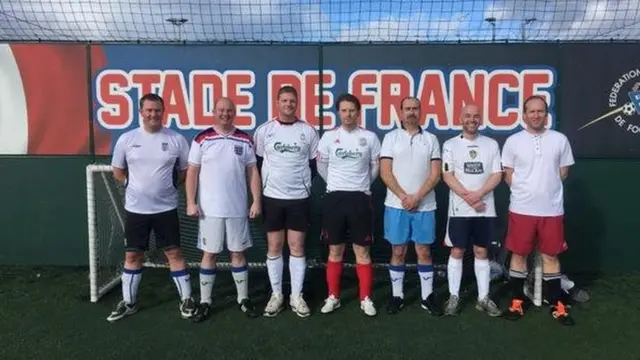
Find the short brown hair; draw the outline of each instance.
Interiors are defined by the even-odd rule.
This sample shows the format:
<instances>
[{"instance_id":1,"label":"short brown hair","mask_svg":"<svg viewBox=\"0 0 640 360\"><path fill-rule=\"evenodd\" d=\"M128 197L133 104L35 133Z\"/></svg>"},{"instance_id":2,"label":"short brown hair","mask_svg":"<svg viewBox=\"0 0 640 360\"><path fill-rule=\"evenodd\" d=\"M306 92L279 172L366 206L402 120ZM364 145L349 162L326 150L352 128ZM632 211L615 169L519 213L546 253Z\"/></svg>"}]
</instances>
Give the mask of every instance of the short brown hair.
<instances>
[{"instance_id":1,"label":"short brown hair","mask_svg":"<svg viewBox=\"0 0 640 360\"><path fill-rule=\"evenodd\" d=\"M294 95L297 100L298 98L298 93L296 89L292 86L287 85L282 87L278 90L277 96L278 100L282 94L289 93Z\"/></svg>"}]
</instances>

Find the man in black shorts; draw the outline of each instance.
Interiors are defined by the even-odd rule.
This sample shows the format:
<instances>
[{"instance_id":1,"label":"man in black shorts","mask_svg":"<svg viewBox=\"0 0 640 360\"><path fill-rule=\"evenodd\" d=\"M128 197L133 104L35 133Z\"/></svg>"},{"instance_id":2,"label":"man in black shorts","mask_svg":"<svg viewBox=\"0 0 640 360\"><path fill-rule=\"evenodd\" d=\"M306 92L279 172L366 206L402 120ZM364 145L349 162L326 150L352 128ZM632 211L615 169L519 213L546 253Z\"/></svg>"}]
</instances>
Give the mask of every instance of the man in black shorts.
<instances>
[{"instance_id":1,"label":"man in black shorts","mask_svg":"<svg viewBox=\"0 0 640 360\"><path fill-rule=\"evenodd\" d=\"M330 313L340 307L340 282L346 237L352 242L356 260L356 269L359 282L359 293L361 308L366 315L375 316L377 311L371 297L373 277L373 270L369 250L373 237L373 213L370 186L379 174L379 159L381 144L376 134L359 126L361 107L360 101L352 94L344 94L337 99L336 106L341 122L340 126L325 133L320 141L318 149L318 171L327 184L327 192L325 196L323 206L322 237L329 246L329 257L327 263L326 276L328 287L328 296L321 310L322 313Z\"/></svg>"},{"instance_id":2,"label":"man in black shorts","mask_svg":"<svg viewBox=\"0 0 640 360\"><path fill-rule=\"evenodd\" d=\"M163 99L155 94L148 94L142 97L139 104L140 108L141 126L122 134L117 141L113 152L112 165L115 179L126 187L125 202L126 217L125 222L126 253L122 281L123 300L119 302L107 320L113 322L137 312L137 292L141 277L143 253L149 249L149 237L152 229L155 233L158 247L163 250L168 260L172 276L181 299L179 310L183 318L191 317L195 308L195 303L191 296L190 277L180 250L180 233L177 209L178 205L178 184L184 181L188 160L189 144L182 135L163 126L162 122L164 107Z\"/></svg>"},{"instance_id":3,"label":"man in black shorts","mask_svg":"<svg viewBox=\"0 0 640 360\"><path fill-rule=\"evenodd\" d=\"M278 117L259 126L255 131L254 138L257 159L263 185L263 218L268 240L267 267L272 290L272 294L263 314L267 317L274 317L284 309L284 298L282 288L282 281L284 264L282 252L286 237L290 250L289 267L291 282L291 294L289 302L291 309L300 317L310 316L310 310L303 297L302 290L306 267L304 244L310 220L310 201L312 180L316 172L315 160L319 139L317 131L312 126L296 117L298 98L297 90L289 85L279 89L277 100Z\"/></svg>"}]
</instances>

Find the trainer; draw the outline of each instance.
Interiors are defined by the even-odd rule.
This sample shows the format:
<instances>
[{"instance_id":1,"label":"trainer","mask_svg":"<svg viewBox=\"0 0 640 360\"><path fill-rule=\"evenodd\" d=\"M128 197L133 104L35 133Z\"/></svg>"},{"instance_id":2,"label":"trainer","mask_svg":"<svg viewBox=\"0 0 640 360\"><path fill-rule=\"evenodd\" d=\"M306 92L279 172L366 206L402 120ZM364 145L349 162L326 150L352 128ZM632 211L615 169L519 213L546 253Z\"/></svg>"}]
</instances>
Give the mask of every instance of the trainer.
<instances>
[{"instance_id":1,"label":"trainer","mask_svg":"<svg viewBox=\"0 0 640 360\"><path fill-rule=\"evenodd\" d=\"M403 287L405 271L405 260L407 245L410 241L414 243L418 262L417 268L421 287L421 307L434 316L441 316L442 312L436 303L433 291L433 265L430 248L435 240L435 211L437 207L434 189L441 179L441 166L440 145L435 135L420 128L421 110L420 101L414 97L407 97L401 101L401 127L386 134L382 143L380 166L380 175L387 188L384 215L384 237L392 245L392 254L389 269L392 291L392 296L387 308L388 313L393 314L397 313L404 307L404 296Z\"/></svg>"},{"instance_id":2,"label":"trainer","mask_svg":"<svg viewBox=\"0 0 640 360\"><path fill-rule=\"evenodd\" d=\"M575 164L570 144L566 136L556 131L546 128L548 116L548 104L543 97L534 95L525 100L523 108L526 129L510 136L503 146L502 161L505 173L505 180L511 189L506 246L512 253L510 264L510 285L513 297L505 317L515 321L524 315L523 303L525 299L523 288L527 274L527 256L535 250L537 239L543 262L543 289L549 299L552 317L564 325L573 325L574 321L569 314L561 296L561 269L558 255L567 250L564 234L563 214L564 215L563 182L568 176L570 166Z\"/></svg>"},{"instance_id":3,"label":"trainer","mask_svg":"<svg viewBox=\"0 0 640 360\"><path fill-rule=\"evenodd\" d=\"M114 148L112 159L113 177L126 187L125 194L125 261L122 276L122 288L123 298L106 320L113 322L138 311L137 300L138 287L141 280L142 259L145 251L149 250L149 241L151 229L155 234L157 247L163 250L168 260L172 277L181 299L179 307L182 318L191 318L195 308L195 303L191 297L191 284L185 261L180 250L180 234L178 212L178 185L184 181L187 167L189 147L187 140L180 134L163 126L164 102L160 96L153 94L146 94L139 101L141 126L126 132L119 137Z\"/></svg>"},{"instance_id":4,"label":"trainer","mask_svg":"<svg viewBox=\"0 0 640 360\"><path fill-rule=\"evenodd\" d=\"M268 241L268 249L266 263L272 290L272 294L264 310L263 316L274 317L284 309L284 298L282 290L282 283L284 262L282 252L286 237L290 249L289 266L291 285L291 292L289 304L293 312L302 317L310 316L310 310L303 296L302 291L306 267L304 244L310 221L311 195L312 180L316 173L316 157L319 140L317 131L306 122L296 118L296 111L298 107L298 93L294 87L286 86L279 89L277 97L278 117L259 126L254 133L258 168L261 172L263 192L263 219Z\"/></svg>"},{"instance_id":5,"label":"trainer","mask_svg":"<svg viewBox=\"0 0 640 360\"><path fill-rule=\"evenodd\" d=\"M318 152L318 172L325 179L327 192L323 200L322 221L322 238L329 246L329 253L326 271L326 276L328 287L328 297L321 309L321 313L330 313L340 307L340 285L343 257L347 240L352 242L356 263L361 309L367 316L375 316L377 311L371 297L373 277L373 270L369 250L373 240L373 213L370 187L379 174L379 159L381 144L376 134L359 126L361 102L353 94L343 94L337 98L336 106L341 122L340 126L325 133L320 141Z\"/></svg>"},{"instance_id":6,"label":"trainer","mask_svg":"<svg viewBox=\"0 0 640 360\"><path fill-rule=\"evenodd\" d=\"M199 217L198 248L203 251L200 269L200 303L193 317L194 322L201 322L210 316L213 286L215 281L217 255L223 251L225 240L231 258L232 274L236 287L238 308L251 317L258 317L257 312L248 295L248 269L245 252L253 245L249 227L249 218L253 219L261 214L261 183L256 164L256 158L251 137L233 125L236 112L234 103L229 98L220 98L215 105L215 125L203 131L196 136L190 150L186 182L187 216ZM253 202L247 212L248 197L247 189L249 184Z\"/></svg>"},{"instance_id":7,"label":"trainer","mask_svg":"<svg viewBox=\"0 0 640 360\"><path fill-rule=\"evenodd\" d=\"M450 189L449 198L447 231L445 237L445 244L451 248L447 266L449 294L444 311L446 315L458 315L460 308L460 298L459 293L463 270L463 256L467 248L473 244L474 262L474 270L478 292L476 309L494 317L500 316L502 312L489 296L490 278L490 264L488 258L488 249L495 235L496 211L493 191L502 179L500 151L497 141L478 132L482 119L478 106L470 104L463 107L461 114L462 133L446 141L443 145L443 179Z\"/></svg>"}]
</instances>

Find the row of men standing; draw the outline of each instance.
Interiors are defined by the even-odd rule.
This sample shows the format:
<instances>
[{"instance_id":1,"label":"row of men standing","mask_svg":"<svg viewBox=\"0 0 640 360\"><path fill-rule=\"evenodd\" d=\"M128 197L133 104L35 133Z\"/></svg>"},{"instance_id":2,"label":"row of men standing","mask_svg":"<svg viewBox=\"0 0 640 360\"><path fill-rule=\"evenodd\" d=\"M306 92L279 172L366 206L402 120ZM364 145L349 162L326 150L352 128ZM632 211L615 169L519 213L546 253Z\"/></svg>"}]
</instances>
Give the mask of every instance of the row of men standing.
<instances>
[{"instance_id":1,"label":"row of men standing","mask_svg":"<svg viewBox=\"0 0 640 360\"><path fill-rule=\"evenodd\" d=\"M322 200L322 238L329 248L326 270L328 294L320 313L330 313L341 307L340 284L346 243L351 243L355 255L361 310L370 317L378 313L372 298L373 268L369 250L373 240L374 217L370 187L379 175L387 188L384 213L384 238L393 246L389 272L393 292L386 311L393 314L403 309L405 257L409 243L413 241L417 255L422 308L436 316L458 314L463 253L472 246L478 293L476 308L493 316L502 316L514 320L524 315L524 285L527 274L527 257L538 245L544 260L544 290L553 318L565 325L574 324L561 297L559 254L567 249L563 225L563 181L574 162L569 142L563 134L546 128L548 109L545 99L534 95L524 102L523 119L527 128L507 138L501 153L496 140L477 133L482 121L479 107L467 104L462 112L463 131L440 146L436 136L420 128L420 101L412 96L401 101L402 127L387 133L381 143L376 134L359 126L361 106L357 97L347 93L337 98L336 109L342 124L319 138L316 129L295 117L299 97L295 88L286 86L278 91L279 117L258 126L253 137L234 127L235 105L227 98L218 99L215 106L215 125L197 135L190 146L182 135L162 126L163 99L151 93L140 99L141 127L122 134L115 145L112 162L115 178L126 186L126 251L122 282L123 298L107 319L113 322L138 311L137 290L141 277L141 260L149 245L149 232L154 229L158 246L165 251L180 298L180 316L199 322L210 317L217 256L226 248L230 251L238 305L247 315L274 317L284 309L282 248L287 241L290 251L289 267L291 282L290 309L302 318L312 314L302 293L306 267L304 244L310 221L311 183L318 173L328 185ZM496 214L493 189L504 179L511 189L506 246L512 253L509 273L512 295L508 309L503 312L489 296L490 268L487 249L495 236ZM245 251L253 245L248 221L262 215L268 243L267 268L273 294L261 313L248 297L248 271ZM450 296L442 309L433 292L433 266L430 250L435 241L435 218L436 202L434 188L443 179L450 189L445 244L452 248L446 269ZM199 271L200 301L196 304L191 295L190 278L180 251L177 187L184 180L187 200L187 215L199 217L198 247L203 253Z\"/></svg>"}]
</instances>

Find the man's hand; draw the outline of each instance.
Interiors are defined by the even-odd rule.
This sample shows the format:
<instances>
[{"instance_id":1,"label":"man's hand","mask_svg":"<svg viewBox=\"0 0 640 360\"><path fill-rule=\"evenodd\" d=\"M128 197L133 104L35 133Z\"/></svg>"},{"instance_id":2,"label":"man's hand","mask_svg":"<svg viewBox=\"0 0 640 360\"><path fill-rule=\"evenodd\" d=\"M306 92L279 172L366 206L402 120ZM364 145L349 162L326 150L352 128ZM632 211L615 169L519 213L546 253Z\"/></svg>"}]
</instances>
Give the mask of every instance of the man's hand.
<instances>
[{"instance_id":1,"label":"man's hand","mask_svg":"<svg viewBox=\"0 0 640 360\"><path fill-rule=\"evenodd\" d=\"M200 213L198 205L194 203L190 203L192 204L187 204L187 207L186 212L188 216L197 217L201 216L200 215Z\"/></svg>"},{"instance_id":2,"label":"man's hand","mask_svg":"<svg viewBox=\"0 0 640 360\"><path fill-rule=\"evenodd\" d=\"M258 217L261 213L261 205L259 201L254 201L251 206L249 212L249 217L250 219L254 219Z\"/></svg>"},{"instance_id":3,"label":"man's hand","mask_svg":"<svg viewBox=\"0 0 640 360\"><path fill-rule=\"evenodd\" d=\"M471 206L474 207L474 204L481 202L482 198L482 194L478 191L470 191L465 194L467 195L462 198Z\"/></svg>"},{"instance_id":4,"label":"man's hand","mask_svg":"<svg viewBox=\"0 0 640 360\"><path fill-rule=\"evenodd\" d=\"M402 204L404 209L408 211L415 211L420 203L420 199L415 195L408 195L402 198Z\"/></svg>"},{"instance_id":5,"label":"man's hand","mask_svg":"<svg viewBox=\"0 0 640 360\"><path fill-rule=\"evenodd\" d=\"M486 209L486 204L482 201L480 201L471 205L477 213L478 212L484 212Z\"/></svg>"}]
</instances>

